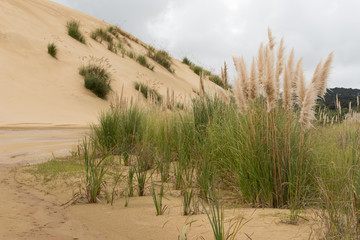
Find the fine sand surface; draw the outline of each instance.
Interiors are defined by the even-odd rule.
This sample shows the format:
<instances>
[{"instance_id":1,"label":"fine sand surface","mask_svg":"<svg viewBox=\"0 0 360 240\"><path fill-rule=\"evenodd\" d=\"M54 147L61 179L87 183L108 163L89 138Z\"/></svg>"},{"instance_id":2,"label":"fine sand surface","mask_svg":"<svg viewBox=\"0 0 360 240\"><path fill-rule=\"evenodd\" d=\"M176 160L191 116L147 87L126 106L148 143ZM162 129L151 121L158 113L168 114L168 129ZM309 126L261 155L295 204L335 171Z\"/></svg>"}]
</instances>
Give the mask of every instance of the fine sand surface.
<instances>
[{"instance_id":1,"label":"fine sand surface","mask_svg":"<svg viewBox=\"0 0 360 240\"><path fill-rule=\"evenodd\" d=\"M156 216L151 196L137 197L130 198L129 206L124 208L124 198L117 199L113 206L105 203L95 204L80 203L66 208L60 205L72 196L69 187L58 183L56 189L45 187L23 171L21 167L11 168L1 164L0 169L0 189L2 193L0 200L0 239L112 239L116 240L154 239L177 239L184 226L191 221L195 221L187 230L189 239L196 239L201 236L205 239L213 239L210 225L205 214L201 214L188 217L181 215L181 199L178 192L168 189L164 203L169 207L164 216ZM236 239L308 239L311 233L316 227L310 216L308 221L300 221L298 225L291 225L287 223L289 210L238 208L236 209L225 209L225 215L228 220L235 217L242 218L244 224ZM230 224L226 222L225 227Z\"/></svg>"},{"instance_id":2,"label":"fine sand surface","mask_svg":"<svg viewBox=\"0 0 360 240\"><path fill-rule=\"evenodd\" d=\"M85 136L89 133L89 129L83 128L10 128L0 128L0 165L20 163L27 163L31 164L48 160L54 157L60 157L65 156L76 150L76 147Z\"/></svg>"}]
</instances>

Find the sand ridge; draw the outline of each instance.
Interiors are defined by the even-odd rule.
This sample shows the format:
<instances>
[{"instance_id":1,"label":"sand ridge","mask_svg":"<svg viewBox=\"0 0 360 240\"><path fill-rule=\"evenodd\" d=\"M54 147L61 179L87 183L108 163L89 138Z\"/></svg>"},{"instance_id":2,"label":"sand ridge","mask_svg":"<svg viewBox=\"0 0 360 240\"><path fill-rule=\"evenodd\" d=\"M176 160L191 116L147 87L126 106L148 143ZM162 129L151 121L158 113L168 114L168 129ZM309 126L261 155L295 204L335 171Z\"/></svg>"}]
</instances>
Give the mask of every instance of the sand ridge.
<instances>
[{"instance_id":1,"label":"sand ridge","mask_svg":"<svg viewBox=\"0 0 360 240\"><path fill-rule=\"evenodd\" d=\"M152 60L148 59L151 64L156 66L153 72L128 57L110 52L105 45L97 42L89 37L90 33L97 28L107 28L110 24L88 15L47 0L0 0L0 80L1 84L0 93L0 126L8 126L14 124L35 124L49 126L54 125L69 124L85 126L96 121L98 114L109 107L109 102L98 98L83 86L83 79L78 73L78 69L82 64L86 64L85 58L93 57L107 59L111 66L113 95L124 87L124 96L135 96L136 92L133 86L133 81L152 81L158 84L160 93L165 95L168 88L175 91L175 97L188 97L199 85L199 77L190 70L188 66L175 59L171 59L176 73L172 74ZM80 28L88 44L84 45L67 35L66 22L73 19L80 22ZM138 54L147 54L147 48L131 40L127 40L131 46L131 50ZM58 60L52 58L47 52L47 46L49 42L54 42L58 48ZM209 87L214 86L211 82L205 81Z\"/></svg>"}]
</instances>

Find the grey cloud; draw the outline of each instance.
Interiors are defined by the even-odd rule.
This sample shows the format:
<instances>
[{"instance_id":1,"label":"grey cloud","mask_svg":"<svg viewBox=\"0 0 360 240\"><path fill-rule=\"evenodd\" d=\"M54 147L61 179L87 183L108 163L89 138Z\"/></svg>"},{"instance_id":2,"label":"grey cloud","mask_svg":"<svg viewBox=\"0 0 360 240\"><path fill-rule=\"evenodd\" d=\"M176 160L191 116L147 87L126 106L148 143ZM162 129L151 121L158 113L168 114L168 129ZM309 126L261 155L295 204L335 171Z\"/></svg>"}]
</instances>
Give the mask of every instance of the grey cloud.
<instances>
[{"instance_id":1,"label":"grey cloud","mask_svg":"<svg viewBox=\"0 0 360 240\"><path fill-rule=\"evenodd\" d=\"M326 57L331 51L335 51L335 59L329 87L342 86L360 88L360 49L358 45L360 41L360 16L357 12L360 8L360 1L356 0L274 0L270 1L262 0L185 0L181 1L169 0L145 1L147 0L125 1L105 0L101 1L91 0L76 0L70 1L58 0L56 1L88 13L114 24L118 24L144 41L160 48L166 48L176 58L187 56L193 60L217 71L226 59L231 68L230 76L234 75L234 70L231 59L232 55L239 56L243 55L248 62L256 55L259 44L267 41L267 27L271 27L277 41L284 37L288 52L294 47L297 58L304 57L304 65L308 78L319 60Z\"/></svg>"}]
</instances>

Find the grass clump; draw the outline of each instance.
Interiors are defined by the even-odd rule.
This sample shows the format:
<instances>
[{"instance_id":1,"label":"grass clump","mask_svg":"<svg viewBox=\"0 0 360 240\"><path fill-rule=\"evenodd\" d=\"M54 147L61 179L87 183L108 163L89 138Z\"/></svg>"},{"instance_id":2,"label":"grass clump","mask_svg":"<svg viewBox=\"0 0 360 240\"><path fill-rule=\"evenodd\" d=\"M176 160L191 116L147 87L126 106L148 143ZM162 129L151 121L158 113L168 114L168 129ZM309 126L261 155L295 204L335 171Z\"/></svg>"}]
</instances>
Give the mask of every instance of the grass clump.
<instances>
[{"instance_id":1,"label":"grass clump","mask_svg":"<svg viewBox=\"0 0 360 240\"><path fill-rule=\"evenodd\" d=\"M58 50L55 44L56 43L49 43L47 47L48 51L48 54L54 58L57 59L57 54Z\"/></svg>"},{"instance_id":2,"label":"grass clump","mask_svg":"<svg viewBox=\"0 0 360 240\"><path fill-rule=\"evenodd\" d=\"M68 35L82 43L85 44L86 42L84 37L80 31L79 28L80 23L78 21L72 20L70 21L68 21L66 25L68 31Z\"/></svg>"},{"instance_id":3,"label":"grass clump","mask_svg":"<svg viewBox=\"0 0 360 240\"><path fill-rule=\"evenodd\" d=\"M135 81L134 86L136 90L141 92L143 96L147 99L151 99L156 103L161 103L162 101L162 95L153 87L152 87L145 83L141 82L136 82Z\"/></svg>"},{"instance_id":4,"label":"grass clump","mask_svg":"<svg viewBox=\"0 0 360 240\"><path fill-rule=\"evenodd\" d=\"M109 152L115 155L121 155L123 159L125 165L129 165L130 156L136 153L136 147L137 143L141 141L143 136L143 128L144 114L138 107L134 106L129 107L124 109L115 109L101 114L100 119L99 125L92 126L92 132L94 137L99 144L102 153L105 154Z\"/></svg>"},{"instance_id":5,"label":"grass clump","mask_svg":"<svg viewBox=\"0 0 360 240\"><path fill-rule=\"evenodd\" d=\"M154 66L150 65L147 60L145 56L141 55L139 55L136 59L137 62L143 66L151 70L152 72L154 68Z\"/></svg>"},{"instance_id":6,"label":"grass clump","mask_svg":"<svg viewBox=\"0 0 360 240\"><path fill-rule=\"evenodd\" d=\"M183 63L189 66L193 64L187 57L184 57L182 61Z\"/></svg>"},{"instance_id":7,"label":"grass clump","mask_svg":"<svg viewBox=\"0 0 360 240\"><path fill-rule=\"evenodd\" d=\"M165 186L161 185L159 193L156 193L155 187L153 183L152 188L152 195L154 203L155 208L156 210L157 216L163 215L167 207L166 204L164 207L162 201L164 194L164 187Z\"/></svg>"},{"instance_id":8,"label":"grass clump","mask_svg":"<svg viewBox=\"0 0 360 240\"><path fill-rule=\"evenodd\" d=\"M101 58L100 60L91 61L88 65L80 67L79 72L79 74L83 76L84 77L84 81L85 87L91 91L97 96L103 99L105 99L108 94L111 90L111 86L110 85L111 81L110 74L106 68L106 67L102 62Z\"/></svg>"},{"instance_id":9,"label":"grass clump","mask_svg":"<svg viewBox=\"0 0 360 240\"><path fill-rule=\"evenodd\" d=\"M107 155L99 159L97 157L97 145L96 141L84 139L83 142L82 147L84 162L85 172L86 180L85 178L86 188L86 196L89 203L98 203L98 198L97 198L100 193L101 187L103 183L103 179L107 170L106 165Z\"/></svg>"},{"instance_id":10,"label":"grass clump","mask_svg":"<svg viewBox=\"0 0 360 240\"><path fill-rule=\"evenodd\" d=\"M155 52L150 51L148 52L148 56L158 63L170 72L173 73L176 71L171 67L172 63L171 62L171 58L169 54L164 50L160 50Z\"/></svg>"},{"instance_id":11,"label":"grass clump","mask_svg":"<svg viewBox=\"0 0 360 240\"><path fill-rule=\"evenodd\" d=\"M213 75L213 74L209 76L209 80L219 86L223 88L225 88L225 86L223 82L219 76L215 75Z\"/></svg>"},{"instance_id":12,"label":"grass clump","mask_svg":"<svg viewBox=\"0 0 360 240\"><path fill-rule=\"evenodd\" d=\"M107 31L100 28L94 30L90 35L92 39L101 43L103 41L107 42L108 50L112 52L117 53L117 47L115 41L114 43L114 39Z\"/></svg>"}]
</instances>

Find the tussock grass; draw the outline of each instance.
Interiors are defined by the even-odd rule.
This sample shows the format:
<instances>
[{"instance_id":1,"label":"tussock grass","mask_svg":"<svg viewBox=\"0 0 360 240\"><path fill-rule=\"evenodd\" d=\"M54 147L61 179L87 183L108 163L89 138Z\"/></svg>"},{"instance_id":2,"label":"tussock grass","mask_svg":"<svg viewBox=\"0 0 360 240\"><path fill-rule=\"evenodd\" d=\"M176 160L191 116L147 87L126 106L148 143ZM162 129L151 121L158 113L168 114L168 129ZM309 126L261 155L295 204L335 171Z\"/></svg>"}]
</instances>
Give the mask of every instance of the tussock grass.
<instances>
[{"instance_id":1,"label":"tussock grass","mask_svg":"<svg viewBox=\"0 0 360 240\"><path fill-rule=\"evenodd\" d=\"M80 22L73 20L69 21L68 21L66 25L68 31L68 35L82 43L85 44L86 42L84 37L80 31L79 27L80 23Z\"/></svg>"},{"instance_id":2,"label":"tussock grass","mask_svg":"<svg viewBox=\"0 0 360 240\"><path fill-rule=\"evenodd\" d=\"M148 99L150 98L151 99L156 103L161 103L162 101L162 96L154 87L148 86L150 85L142 82L134 82L134 88L138 91L140 91L145 98Z\"/></svg>"},{"instance_id":3,"label":"tussock grass","mask_svg":"<svg viewBox=\"0 0 360 240\"><path fill-rule=\"evenodd\" d=\"M172 63L171 62L171 58L169 54L164 50L160 50L158 51L154 51L156 52L150 51L148 52L148 56L158 63L170 72L173 73L176 71L171 67Z\"/></svg>"},{"instance_id":4,"label":"tussock grass","mask_svg":"<svg viewBox=\"0 0 360 240\"><path fill-rule=\"evenodd\" d=\"M138 55L136 59L137 62L143 66L151 70L152 71L154 70L154 66L149 64L145 56L141 55Z\"/></svg>"},{"instance_id":5,"label":"tussock grass","mask_svg":"<svg viewBox=\"0 0 360 240\"><path fill-rule=\"evenodd\" d=\"M56 43L49 43L47 47L48 50L48 54L54 58L57 59L57 54L58 50L56 45L54 44Z\"/></svg>"},{"instance_id":6,"label":"tussock grass","mask_svg":"<svg viewBox=\"0 0 360 240\"><path fill-rule=\"evenodd\" d=\"M97 143L91 139L84 139L83 142L82 147L84 162L85 172L86 180L85 178L86 188L86 196L89 203L98 203L98 198L97 198L100 193L102 184L103 184L103 179L105 174L107 170L106 165L107 155L99 159L97 157Z\"/></svg>"},{"instance_id":7,"label":"tussock grass","mask_svg":"<svg viewBox=\"0 0 360 240\"><path fill-rule=\"evenodd\" d=\"M184 57L182 61L183 63L189 66L193 64L187 57Z\"/></svg>"},{"instance_id":8,"label":"tussock grass","mask_svg":"<svg viewBox=\"0 0 360 240\"><path fill-rule=\"evenodd\" d=\"M108 94L111 90L111 86L110 85L111 81L110 74L107 69L106 62L104 63L102 59L93 60L95 61L91 61L86 65L79 68L79 74L83 76L84 78L84 83L85 87L91 91L97 96L103 99L105 99Z\"/></svg>"},{"instance_id":9,"label":"tussock grass","mask_svg":"<svg viewBox=\"0 0 360 240\"><path fill-rule=\"evenodd\" d=\"M97 29L90 33L91 38L98 42L102 43L102 41L106 41L107 43L108 50L112 52L117 53L117 46L115 42L113 37L105 30L100 28Z\"/></svg>"}]
</instances>

